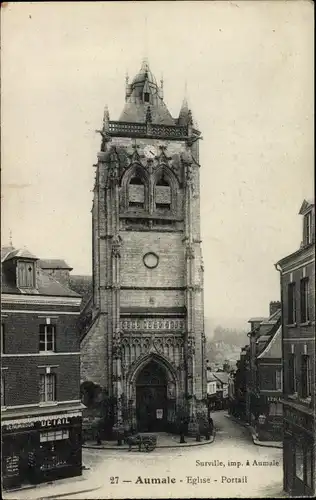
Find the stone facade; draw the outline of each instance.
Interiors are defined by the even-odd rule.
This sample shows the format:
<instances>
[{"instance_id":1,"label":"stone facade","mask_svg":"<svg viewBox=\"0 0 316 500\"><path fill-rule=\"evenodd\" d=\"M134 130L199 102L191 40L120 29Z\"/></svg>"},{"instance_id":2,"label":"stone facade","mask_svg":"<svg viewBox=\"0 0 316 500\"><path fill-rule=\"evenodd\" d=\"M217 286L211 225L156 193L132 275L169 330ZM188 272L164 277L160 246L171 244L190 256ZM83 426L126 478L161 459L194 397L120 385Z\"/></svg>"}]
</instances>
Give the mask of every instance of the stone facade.
<instances>
[{"instance_id":1,"label":"stone facade","mask_svg":"<svg viewBox=\"0 0 316 500\"><path fill-rule=\"evenodd\" d=\"M116 400L116 423L127 419L139 428L138 387L146 366L156 366L162 369L164 381L155 383L148 377L148 386L152 387L151 405L166 425L176 420L178 406L186 405L191 421L195 420L197 409L205 410L206 375L203 298L203 268L200 229L200 183L198 149L199 132L193 127L191 114L184 100L179 118L170 123L170 117L162 98L162 94L145 61L140 72L128 87L123 121L110 121L106 109L102 131L102 143L97 162L92 213L93 227L93 296L90 326L86 329L81 342L82 363L81 370L82 382L91 381L104 387ZM161 410L154 405L159 383L164 396L160 397ZM142 391L146 394L146 384L142 384Z\"/></svg>"}]
</instances>

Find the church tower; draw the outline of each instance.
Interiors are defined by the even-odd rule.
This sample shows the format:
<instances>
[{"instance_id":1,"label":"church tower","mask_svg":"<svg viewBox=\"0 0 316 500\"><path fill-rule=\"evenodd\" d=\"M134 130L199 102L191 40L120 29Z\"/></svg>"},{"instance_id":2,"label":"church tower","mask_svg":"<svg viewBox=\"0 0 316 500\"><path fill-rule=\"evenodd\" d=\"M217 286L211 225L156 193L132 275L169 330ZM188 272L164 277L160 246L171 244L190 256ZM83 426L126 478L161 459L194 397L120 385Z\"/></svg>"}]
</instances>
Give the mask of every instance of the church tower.
<instances>
[{"instance_id":1,"label":"church tower","mask_svg":"<svg viewBox=\"0 0 316 500\"><path fill-rule=\"evenodd\" d=\"M126 77L125 106L118 121L111 121L106 108L101 133L102 139L96 169L92 215L93 261L93 292L91 320L81 341L82 381L91 381L103 387L115 402L115 424L130 423L140 431L171 430L180 414L186 413L191 423L196 421L197 413L205 411L206 381L203 289L203 267L200 230L200 202L199 145L200 133L195 127L185 98L177 119L172 117L163 99L163 81L159 86L147 63L144 59L140 70L130 84Z\"/></svg>"}]
</instances>

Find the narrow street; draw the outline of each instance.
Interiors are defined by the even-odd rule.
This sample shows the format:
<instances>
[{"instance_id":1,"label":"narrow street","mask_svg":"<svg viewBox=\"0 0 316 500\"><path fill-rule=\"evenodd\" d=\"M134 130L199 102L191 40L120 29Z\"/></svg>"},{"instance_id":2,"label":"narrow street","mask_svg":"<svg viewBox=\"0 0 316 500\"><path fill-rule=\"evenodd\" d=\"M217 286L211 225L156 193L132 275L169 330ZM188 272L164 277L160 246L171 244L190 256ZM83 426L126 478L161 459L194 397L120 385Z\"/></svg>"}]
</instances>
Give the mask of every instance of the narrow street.
<instances>
[{"instance_id":1,"label":"narrow street","mask_svg":"<svg viewBox=\"0 0 316 500\"><path fill-rule=\"evenodd\" d=\"M253 444L249 431L244 427L231 419L225 411L213 413L213 418L216 430L216 437L214 443L201 446L173 449L157 449L150 453L140 453L136 451L92 450L85 449L83 453L84 463L87 467L91 467L89 484L100 488L90 493L67 495L68 499L113 498L147 498L152 497L185 498L270 497L282 497L282 450L257 446ZM154 478L155 484L144 484L146 478ZM157 484L158 479L166 478L167 484Z\"/></svg>"}]
</instances>

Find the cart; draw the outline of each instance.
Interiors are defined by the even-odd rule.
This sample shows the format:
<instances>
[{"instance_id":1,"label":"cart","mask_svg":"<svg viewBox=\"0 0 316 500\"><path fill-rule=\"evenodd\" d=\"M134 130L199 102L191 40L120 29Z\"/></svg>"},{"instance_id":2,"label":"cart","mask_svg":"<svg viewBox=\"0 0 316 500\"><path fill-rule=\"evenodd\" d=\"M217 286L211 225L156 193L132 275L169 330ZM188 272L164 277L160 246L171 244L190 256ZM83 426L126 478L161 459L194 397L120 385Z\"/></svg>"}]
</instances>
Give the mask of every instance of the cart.
<instances>
[{"instance_id":1,"label":"cart","mask_svg":"<svg viewBox=\"0 0 316 500\"><path fill-rule=\"evenodd\" d=\"M157 436L152 434L138 434L133 436L129 436L125 439L125 443L129 445L129 451L131 451L133 446L137 446L139 451L151 452L152 451L156 448L157 442Z\"/></svg>"}]
</instances>

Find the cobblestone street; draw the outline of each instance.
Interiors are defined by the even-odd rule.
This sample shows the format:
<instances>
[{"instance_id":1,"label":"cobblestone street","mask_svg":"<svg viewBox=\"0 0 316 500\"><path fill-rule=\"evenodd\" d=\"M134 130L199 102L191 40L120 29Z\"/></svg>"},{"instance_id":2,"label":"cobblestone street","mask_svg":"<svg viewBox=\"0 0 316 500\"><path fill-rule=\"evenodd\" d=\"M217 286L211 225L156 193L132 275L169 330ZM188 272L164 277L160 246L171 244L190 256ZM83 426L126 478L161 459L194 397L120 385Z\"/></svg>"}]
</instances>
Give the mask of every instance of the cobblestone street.
<instances>
[{"instance_id":1,"label":"cobblestone street","mask_svg":"<svg viewBox=\"0 0 316 500\"><path fill-rule=\"evenodd\" d=\"M213 413L213 418L216 430L216 435L214 443L184 448L158 448L151 453L121 450L105 450L83 449L84 465L90 469L84 472L84 480L78 480L68 485L68 494L62 494L57 482L30 490L8 493L5 498L12 499L58 498L59 494L64 498L74 499L139 498L180 498L218 498L237 497L241 498L262 497L282 497L282 449L267 448L254 445L248 429L231 419L225 411ZM154 484L146 484L147 478L154 479ZM158 480L165 478L166 484L157 484ZM89 492L89 488L95 490Z\"/></svg>"}]
</instances>

